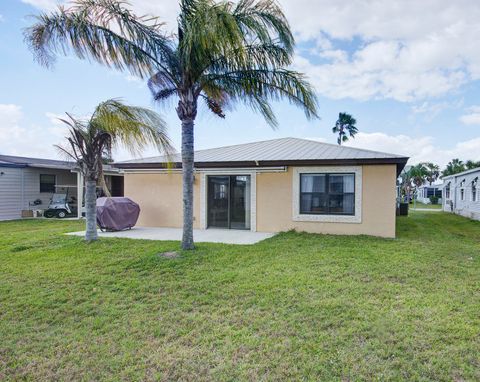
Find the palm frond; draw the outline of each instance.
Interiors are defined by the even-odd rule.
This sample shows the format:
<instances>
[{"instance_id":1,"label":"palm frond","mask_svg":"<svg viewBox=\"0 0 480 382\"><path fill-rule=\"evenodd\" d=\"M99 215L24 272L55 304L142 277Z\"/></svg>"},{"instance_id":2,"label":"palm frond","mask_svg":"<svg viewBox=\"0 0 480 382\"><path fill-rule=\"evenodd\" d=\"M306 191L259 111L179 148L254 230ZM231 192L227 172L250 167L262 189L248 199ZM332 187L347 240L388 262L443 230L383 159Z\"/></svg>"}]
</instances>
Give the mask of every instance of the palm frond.
<instances>
[{"instance_id":1,"label":"palm frond","mask_svg":"<svg viewBox=\"0 0 480 382\"><path fill-rule=\"evenodd\" d=\"M25 39L39 62L46 66L50 66L58 53L66 55L71 51L81 59L90 58L102 64L121 70L127 69L133 74L142 78L151 76L159 68L164 67L166 62L175 60L174 50L170 39L159 33L159 24L154 21L152 25L146 25L146 17L137 17L124 7L122 2L114 0L77 0L71 8L60 7L49 15L43 14L37 17L37 23L25 30Z\"/></svg>"},{"instance_id":2,"label":"palm frond","mask_svg":"<svg viewBox=\"0 0 480 382\"><path fill-rule=\"evenodd\" d=\"M234 11L234 16L246 36L253 36L265 44L270 44L272 41L272 31L275 39L277 39L290 54L293 54L294 42L294 38L287 20L282 10L274 0L240 0Z\"/></svg>"},{"instance_id":3,"label":"palm frond","mask_svg":"<svg viewBox=\"0 0 480 382\"><path fill-rule=\"evenodd\" d=\"M169 75L163 71L159 71L149 78L147 83L151 93L155 101L162 101L168 98L173 95L178 93L178 88L176 84L171 80Z\"/></svg>"},{"instance_id":4,"label":"palm frond","mask_svg":"<svg viewBox=\"0 0 480 382\"><path fill-rule=\"evenodd\" d=\"M268 116L270 112L266 113L265 102L276 101L285 98L295 105L301 107L304 111L307 118L317 118L317 100L313 90L302 74L294 71L283 69L276 70L250 70L238 71L222 74L208 75L203 78L204 83L221 89L233 99L241 102L247 99L252 102L256 111L261 111L268 122L273 120Z\"/></svg>"},{"instance_id":5,"label":"palm frond","mask_svg":"<svg viewBox=\"0 0 480 382\"><path fill-rule=\"evenodd\" d=\"M174 151L171 142L166 133L167 128L165 122L157 113L145 108L126 105L118 100L112 99L98 105L90 120L90 124L93 128L100 129L111 137L113 147L121 144L135 156L150 144L156 145L159 150L169 155Z\"/></svg>"}]
</instances>

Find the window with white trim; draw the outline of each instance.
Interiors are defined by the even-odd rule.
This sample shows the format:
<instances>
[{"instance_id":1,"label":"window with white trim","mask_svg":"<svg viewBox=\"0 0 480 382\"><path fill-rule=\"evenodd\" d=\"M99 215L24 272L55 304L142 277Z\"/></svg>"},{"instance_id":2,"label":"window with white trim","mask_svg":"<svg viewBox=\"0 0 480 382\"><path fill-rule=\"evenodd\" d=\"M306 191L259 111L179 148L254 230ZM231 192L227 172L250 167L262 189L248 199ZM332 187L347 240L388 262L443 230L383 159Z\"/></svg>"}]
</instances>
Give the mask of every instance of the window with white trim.
<instances>
[{"instance_id":1,"label":"window with white trim","mask_svg":"<svg viewBox=\"0 0 480 382\"><path fill-rule=\"evenodd\" d=\"M465 188L464 190L465 184L465 180L464 180L460 182L460 200L463 201L465 200Z\"/></svg>"},{"instance_id":2,"label":"window with white trim","mask_svg":"<svg viewBox=\"0 0 480 382\"><path fill-rule=\"evenodd\" d=\"M449 182L445 188L445 197L446 199L450 199L450 184Z\"/></svg>"},{"instance_id":3,"label":"window with white trim","mask_svg":"<svg viewBox=\"0 0 480 382\"><path fill-rule=\"evenodd\" d=\"M343 173L339 174L333 173L302 173L300 176L300 214L337 215L355 215L355 174L351 173Z\"/></svg>"},{"instance_id":4,"label":"window with white trim","mask_svg":"<svg viewBox=\"0 0 480 382\"><path fill-rule=\"evenodd\" d=\"M473 202L477 201L477 197L478 192L477 191L478 177L472 181L472 200Z\"/></svg>"}]
</instances>

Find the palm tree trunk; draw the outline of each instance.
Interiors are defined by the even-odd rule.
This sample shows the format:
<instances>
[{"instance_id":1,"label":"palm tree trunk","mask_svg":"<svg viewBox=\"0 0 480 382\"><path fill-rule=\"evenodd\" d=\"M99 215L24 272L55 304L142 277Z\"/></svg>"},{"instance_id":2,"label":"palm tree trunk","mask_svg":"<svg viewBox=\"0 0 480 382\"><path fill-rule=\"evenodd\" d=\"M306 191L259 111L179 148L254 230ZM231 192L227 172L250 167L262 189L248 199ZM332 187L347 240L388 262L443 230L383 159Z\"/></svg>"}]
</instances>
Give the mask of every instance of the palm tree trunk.
<instances>
[{"instance_id":1,"label":"palm tree trunk","mask_svg":"<svg viewBox=\"0 0 480 382\"><path fill-rule=\"evenodd\" d=\"M194 177L193 173L194 169L194 124L193 119L182 120L182 163L183 185L183 225L182 248L184 250L190 250L194 248L193 233L193 199Z\"/></svg>"},{"instance_id":2,"label":"palm tree trunk","mask_svg":"<svg viewBox=\"0 0 480 382\"><path fill-rule=\"evenodd\" d=\"M87 180L86 183L85 204L86 224L86 228L85 241L90 242L98 239L97 235L96 212L96 181L92 180Z\"/></svg>"},{"instance_id":3,"label":"palm tree trunk","mask_svg":"<svg viewBox=\"0 0 480 382\"><path fill-rule=\"evenodd\" d=\"M183 225L182 250L190 250L194 249L193 232L193 205L194 177L193 173L194 169L194 122L197 112L197 96L193 88L188 88L179 95L179 102L176 110L179 118L182 124L182 159L183 193Z\"/></svg>"}]
</instances>

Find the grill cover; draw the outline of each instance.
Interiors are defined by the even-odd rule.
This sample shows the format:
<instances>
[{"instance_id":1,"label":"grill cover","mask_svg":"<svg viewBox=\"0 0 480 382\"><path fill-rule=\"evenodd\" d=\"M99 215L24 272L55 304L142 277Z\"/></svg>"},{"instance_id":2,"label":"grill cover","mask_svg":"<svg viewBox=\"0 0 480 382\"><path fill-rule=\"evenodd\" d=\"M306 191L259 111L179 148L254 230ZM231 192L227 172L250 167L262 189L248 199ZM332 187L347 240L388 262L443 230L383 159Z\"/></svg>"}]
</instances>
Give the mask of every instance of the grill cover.
<instances>
[{"instance_id":1,"label":"grill cover","mask_svg":"<svg viewBox=\"0 0 480 382\"><path fill-rule=\"evenodd\" d=\"M140 211L139 205L126 197L102 197L97 199L96 205L97 221L98 226L103 230L114 231L118 231L131 228L136 224Z\"/></svg>"}]
</instances>

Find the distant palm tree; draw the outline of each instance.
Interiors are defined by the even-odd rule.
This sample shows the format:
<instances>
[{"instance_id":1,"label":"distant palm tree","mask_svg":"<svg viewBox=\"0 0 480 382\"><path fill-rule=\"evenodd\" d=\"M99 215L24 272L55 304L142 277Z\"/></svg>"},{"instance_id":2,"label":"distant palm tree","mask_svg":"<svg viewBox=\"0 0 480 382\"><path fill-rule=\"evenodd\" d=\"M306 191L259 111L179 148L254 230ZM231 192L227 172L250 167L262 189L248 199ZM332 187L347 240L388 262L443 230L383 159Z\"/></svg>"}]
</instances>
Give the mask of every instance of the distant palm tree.
<instances>
[{"instance_id":1,"label":"distant palm tree","mask_svg":"<svg viewBox=\"0 0 480 382\"><path fill-rule=\"evenodd\" d=\"M112 148L122 145L133 154L137 154L148 145L152 143L169 156L172 152L172 147L166 132L165 123L157 113L144 108L128 106L117 100L111 99L99 104L90 118L86 121L78 120L67 113L68 119L61 119L69 128L69 135L66 139L68 144L56 147L76 162L85 178L86 182L85 204L86 224L85 240L89 242L97 239L96 218L96 184L102 184L104 175L103 170L104 157L111 158Z\"/></svg>"},{"instance_id":2,"label":"distant palm tree","mask_svg":"<svg viewBox=\"0 0 480 382\"><path fill-rule=\"evenodd\" d=\"M467 160L465 163L466 170L470 170L472 169L479 168L480 166L480 161Z\"/></svg>"},{"instance_id":3,"label":"distant palm tree","mask_svg":"<svg viewBox=\"0 0 480 382\"><path fill-rule=\"evenodd\" d=\"M413 183L417 188L423 185L424 184L427 177L427 170L423 163L419 163L419 164L412 166L409 171L409 177Z\"/></svg>"},{"instance_id":4,"label":"distant palm tree","mask_svg":"<svg viewBox=\"0 0 480 382\"><path fill-rule=\"evenodd\" d=\"M425 177L426 181L428 181L430 185L436 181L439 178L440 174L440 170L439 166L431 162L426 162L422 163L425 169Z\"/></svg>"},{"instance_id":5,"label":"distant palm tree","mask_svg":"<svg viewBox=\"0 0 480 382\"><path fill-rule=\"evenodd\" d=\"M274 127L278 124L269 102L284 98L303 109L307 117L316 117L316 99L313 90L302 74L289 69L294 54L294 39L288 23L281 9L274 0L251 0L227 1L201 0L180 0L177 35L167 35L158 19L153 17L138 17L124 6L125 2L118 0L77 0L70 9L61 8L56 12L38 17L38 22L26 31L26 38L38 60L48 66L56 54L72 51L80 58L89 58L115 69L128 70L139 77L149 79L148 83L155 100L163 101L174 95L178 100L176 111L181 123L182 143L183 197L183 228L182 249L193 249L193 180L194 158L194 124L197 114L198 101L203 100L210 111L222 119L230 104L242 103L261 113L268 123Z\"/></svg>"},{"instance_id":6,"label":"distant palm tree","mask_svg":"<svg viewBox=\"0 0 480 382\"><path fill-rule=\"evenodd\" d=\"M355 125L357 121L352 116L346 113L339 113L339 116L334 127L332 128L332 132L338 134L337 144L341 145L343 141L344 143L349 139L348 135L353 138L358 133L358 129Z\"/></svg>"},{"instance_id":7,"label":"distant palm tree","mask_svg":"<svg viewBox=\"0 0 480 382\"><path fill-rule=\"evenodd\" d=\"M442 177L443 177L456 174L462 172L466 170L466 166L465 165L462 161L457 158L456 159L452 159L446 166L446 167L442 172Z\"/></svg>"}]
</instances>

